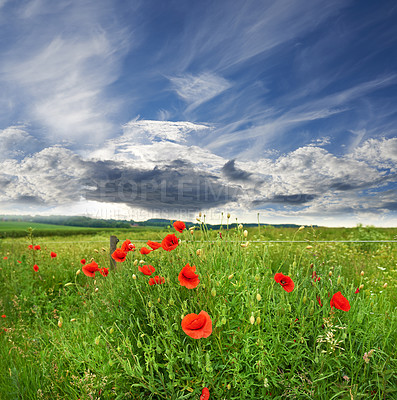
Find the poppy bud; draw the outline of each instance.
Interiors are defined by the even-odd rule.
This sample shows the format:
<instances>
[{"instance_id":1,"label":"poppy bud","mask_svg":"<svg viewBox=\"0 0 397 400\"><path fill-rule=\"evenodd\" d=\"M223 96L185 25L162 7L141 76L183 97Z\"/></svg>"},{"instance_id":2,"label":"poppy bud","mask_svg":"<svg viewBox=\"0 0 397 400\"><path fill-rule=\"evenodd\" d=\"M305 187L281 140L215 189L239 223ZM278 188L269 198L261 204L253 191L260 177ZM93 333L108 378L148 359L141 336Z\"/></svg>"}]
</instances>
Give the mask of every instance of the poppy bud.
<instances>
[{"instance_id":1,"label":"poppy bud","mask_svg":"<svg viewBox=\"0 0 397 400\"><path fill-rule=\"evenodd\" d=\"M150 301L149 300L148 305L149 308L152 307L152 302Z\"/></svg>"},{"instance_id":2,"label":"poppy bud","mask_svg":"<svg viewBox=\"0 0 397 400\"><path fill-rule=\"evenodd\" d=\"M361 290L364 288L364 284L361 284L359 287L360 291Z\"/></svg>"},{"instance_id":3,"label":"poppy bud","mask_svg":"<svg viewBox=\"0 0 397 400\"><path fill-rule=\"evenodd\" d=\"M211 294L214 298L216 295L216 290L214 287L211 291Z\"/></svg>"},{"instance_id":4,"label":"poppy bud","mask_svg":"<svg viewBox=\"0 0 397 400\"><path fill-rule=\"evenodd\" d=\"M231 280L234 276L234 274L232 274L228 276L228 279Z\"/></svg>"},{"instance_id":5,"label":"poppy bud","mask_svg":"<svg viewBox=\"0 0 397 400\"><path fill-rule=\"evenodd\" d=\"M227 216L228 220L230 217L230 213L228 213Z\"/></svg>"},{"instance_id":6,"label":"poppy bud","mask_svg":"<svg viewBox=\"0 0 397 400\"><path fill-rule=\"evenodd\" d=\"M160 297L159 299L158 297L157 302L160 303L161 299L160 301Z\"/></svg>"},{"instance_id":7,"label":"poppy bud","mask_svg":"<svg viewBox=\"0 0 397 400\"><path fill-rule=\"evenodd\" d=\"M100 341L100 337L99 336L95 338L95 344L98 345L99 345Z\"/></svg>"},{"instance_id":8,"label":"poppy bud","mask_svg":"<svg viewBox=\"0 0 397 400\"><path fill-rule=\"evenodd\" d=\"M200 222L202 221L198 218L195 219L199 222Z\"/></svg>"},{"instance_id":9,"label":"poppy bud","mask_svg":"<svg viewBox=\"0 0 397 400\"><path fill-rule=\"evenodd\" d=\"M255 318L252 314L250 318L250 323L253 324L255 323Z\"/></svg>"},{"instance_id":10,"label":"poppy bud","mask_svg":"<svg viewBox=\"0 0 397 400\"><path fill-rule=\"evenodd\" d=\"M308 250L312 249L314 247L310 245L309 245L305 248Z\"/></svg>"},{"instance_id":11,"label":"poppy bud","mask_svg":"<svg viewBox=\"0 0 397 400\"><path fill-rule=\"evenodd\" d=\"M340 285L341 283L341 278L342 277L338 276L337 283L337 285Z\"/></svg>"},{"instance_id":12,"label":"poppy bud","mask_svg":"<svg viewBox=\"0 0 397 400\"><path fill-rule=\"evenodd\" d=\"M305 294L302 301L304 305L305 303L306 305L307 299L306 295Z\"/></svg>"},{"instance_id":13,"label":"poppy bud","mask_svg":"<svg viewBox=\"0 0 397 400\"><path fill-rule=\"evenodd\" d=\"M248 236L248 232L249 231L245 230L243 232L244 237L247 237Z\"/></svg>"},{"instance_id":14,"label":"poppy bud","mask_svg":"<svg viewBox=\"0 0 397 400\"><path fill-rule=\"evenodd\" d=\"M136 261L135 259L133 265L136 266L137 266L138 262L137 258Z\"/></svg>"},{"instance_id":15,"label":"poppy bud","mask_svg":"<svg viewBox=\"0 0 397 400\"><path fill-rule=\"evenodd\" d=\"M78 275L82 272L81 271L80 269L76 271L76 275Z\"/></svg>"},{"instance_id":16,"label":"poppy bud","mask_svg":"<svg viewBox=\"0 0 397 400\"><path fill-rule=\"evenodd\" d=\"M257 301L261 301L261 296L258 292L256 296Z\"/></svg>"},{"instance_id":17,"label":"poppy bud","mask_svg":"<svg viewBox=\"0 0 397 400\"><path fill-rule=\"evenodd\" d=\"M363 276L364 276L364 271L361 271L360 275Z\"/></svg>"},{"instance_id":18,"label":"poppy bud","mask_svg":"<svg viewBox=\"0 0 397 400\"><path fill-rule=\"evenodd\" d=\"M168 304L172 306L173 304L174 306L174 300L171 298L168 303Z\"/></svg>"},{"instance_id":19,"label":"poppy bud","mask_svg":"<svg viewBox=\"0 0 397 400\"><path fill-rule=\"evenodd\" d=\"M384 283L383 288L386 289L387 287L387 283Z\"/></svg>"},{"instance_id":20,"label":"poppy bud","mask_svg":"<svg viewBox=\"0 0 397 400\"><path fill-rule=\"evenodd\" d=\"M114 329L112 326L111 329L109 331L110 334L113 334L114 330Z\"/></svg>"},{"instance_id":21,"label":"poppy bud","mask_svg":"<svg viewBox=\"0 0 397 400\"><path fill-rule=\"evenodd\" d=\"M333 276L332 275L332 271L329 271L329 277Z\"/></svg>"},{"instance_id":22,"label":"poppy bud","mask_svg":"<svg viewBox=\"0 0 397 400\"><path fill-rule=\"evenodd\" d=\"M259 325L261 321L261 318L258 316L256 319L256 324Z\"/></svg>"},{"instance_id":23,"label":"poppy bud","mask_svg":"<svg viewBox=\"0 0 397 400\"><path fill-rule=\"evenodd\" d=\"M227 389L230 390L231 389L231 385L230 382L227 386Z\"/></svg>"},{"instance_id":24,"label":"poppy bud","mask_svg":"<svg viewBox=\"0 0 397 400\"><path fill-rule=\"evenodd\" d=\"M254 278L256 282L259 282L260 278L260 277L257 273Z\"/></svg>"},{"instance_id":25,"label":"poppy bud","mask_svg":"<svg viewBox=\"0 0 397 400\"><path fill-rule=\"evenodd\" d=\"M69 321L71 322L75 322L76 320L77 319L73 318Z\"/></svg>"},{"instance_id":26,"label":"poppy bud","mask_svg":"<svg viewBox=\"0 0 397 400\"><path fill-rule=\"evenodd\" d=\"M90 262L93 262L94 260L94 258L91 258Z\"/></svg>"},{"instance_id":27,"label":"poppy bud","mask_svg":"<svg viewBox=\"0 0 397 400\"><path fill-rule=\"evenodd\" d=\"M201 249L197 249L196 253L198 257L199 255L200 257L202 250Z\"/></svg>"},{"instance_id":28,"label":"poppy bud","mask_svg":"<svg viewBox=\"0 0 397 400\"><path fill-rule=\"evenodd\" d=\"M100 252L96 249L94 249L94 252L98 253Z\"/></svg>"},{"instance_id":29,"label":"poppy bud","mask_svg":"<svg viewBox=\"0 0 397 400\"><path fill-rule=\"evenodd\" d=\"M96 293L100 290L98 288L95 288L95 293Z\"/></svg>"},{"instance_id":30,"label":"poppy bud","mask_svg":"<svg viewBox=\"0 0 397 400\"><path fill-rule=\"evenodd\" d=\"M140 264L144 264L146 262L144 260L140 260L139 262Z\"/></svg>"},{"instance_id":31,"label":"poppy bud","mask_svg":"<svg viewBox=\"0 0 397 400\"><path fill-rule=\"evenodd\" d=\"M305 227L304 226L300 226L298 230L299 231L303 230Z\"/></svg>"},{"instance_id":32,"label":"poppy bud","mask_svg":"<svg viewBox=\"0 0 397 400\"><path fill-rule=\"evenodd\" d=\"M132 276L133 280L136 280L136 275L134 273Z\"/></svg>"},{"instance_id":33,"label":"poppy bud","mask_svg":"<svg viewBox=\"0 0 397 400\"><path fill-rule=\"evenodd\" d=\"M199 212L199 218L201 218L202 214L203 213Z\"/></svg>"},{"instance_id":34,"label":"poppy bud","mask_svg":"<svg viewBox=\"0 0 397 400\"><path fill-rule=\"evenodd\" d=\"M190 229L191 236L192 235L194 234L194 229Z\"/></svg>"},{"instance_id":35,"label":"poppy bud","mask_svg":"<svg viewBox=\"0 0 397 400\"><path fill-rule=\"evenodd\" d=\"M63 324L63 319L61 316L58 321L58 327L61 328Z\"/></svg>"},{"instance_id":36,"label":"poppy bud","mask_svg":"<svg viewBox=\"0 0 397 400\"><path fill-rule=\"evenodd\" d=\"M238 227L238 229L241 229L239 230L243 229L243 225L241 224L239 224Z\"/></svg>"}]
</instances>

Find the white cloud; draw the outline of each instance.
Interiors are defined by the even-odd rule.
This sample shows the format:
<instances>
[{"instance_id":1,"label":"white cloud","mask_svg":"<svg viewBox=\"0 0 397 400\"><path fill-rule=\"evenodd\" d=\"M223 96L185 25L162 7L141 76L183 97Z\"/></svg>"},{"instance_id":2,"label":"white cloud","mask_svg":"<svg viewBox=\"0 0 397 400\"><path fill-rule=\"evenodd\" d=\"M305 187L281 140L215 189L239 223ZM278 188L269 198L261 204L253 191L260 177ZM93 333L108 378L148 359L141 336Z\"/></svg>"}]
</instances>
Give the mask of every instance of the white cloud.
<instances>
[{"instance_id":1,"label":"white cloud","mask_svg":"<svg viewBox=\"0 0 397 400\"><path fill-rule=\"evenodd\" d=\"M179 77L171 77L169 78L177 94L189 104L187 111L190 111L194 109L228 89L232 86L231 83L222 77L210 72L204 72L198 75L185 74Z\"/></svg>"},{"instance_id":2,"label":"white cloud","mask_svg":"<svg viewBox=\"0 0 397 400\"><path fill-rule=\"evenodd\" d=\"M127 49L127 33L113 22L113 25L105 20L107 9L110 3L106 1L102 2L103 9L89 0L76 3L60 4L41 0L30 3L15 16L15 28L32 26L31 35L23 37L1 55L4 61L1 69L0 86L8 87L12 92L11 101L15 100L19 107L24 106L31 121L45 127L49 140L53 143L63 139L73 139L85 142L104 139L111 134L114 127L109 117L118 109L118 102L107 97L106 88L117 79L120 73L120 62ZM73 20L73 29L68 25Z\"/></svg>"}]
</instances>

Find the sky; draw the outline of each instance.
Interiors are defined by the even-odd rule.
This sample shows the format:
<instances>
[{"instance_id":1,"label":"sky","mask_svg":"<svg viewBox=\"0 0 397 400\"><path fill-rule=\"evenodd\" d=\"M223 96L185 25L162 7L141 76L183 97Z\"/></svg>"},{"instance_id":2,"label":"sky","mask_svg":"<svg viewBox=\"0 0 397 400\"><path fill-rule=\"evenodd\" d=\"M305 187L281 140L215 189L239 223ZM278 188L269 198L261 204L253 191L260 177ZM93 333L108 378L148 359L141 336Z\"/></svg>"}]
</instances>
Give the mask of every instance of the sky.
<instances>
[{"instance_id":1,"label":"sky","mask_svg":"<svg viewBox=\"0 0 397 400\"><path fill-rule=\"evenodd\" d=\"M201 211L209 223L219 223L222 213L231 213L231 221L337 226L373 225L397 227L397 3L393 0L375 1L363 0L216 0L130 0L0 0L0 214L55 215L84 215L96 218L133 219L165 218L193 221Z\"/></svg>"}]
</instances>

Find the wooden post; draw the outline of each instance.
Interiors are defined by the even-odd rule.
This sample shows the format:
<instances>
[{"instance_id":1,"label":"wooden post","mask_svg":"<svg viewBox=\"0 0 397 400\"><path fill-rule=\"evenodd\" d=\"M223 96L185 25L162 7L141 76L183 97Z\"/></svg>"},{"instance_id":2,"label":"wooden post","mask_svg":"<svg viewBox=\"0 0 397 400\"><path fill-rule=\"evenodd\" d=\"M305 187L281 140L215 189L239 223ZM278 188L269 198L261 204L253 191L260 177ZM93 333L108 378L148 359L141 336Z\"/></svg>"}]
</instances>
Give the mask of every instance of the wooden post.
<instances>
[{"instance_id":1,"label":"wooden post","mask_svg":"<svg viewBox=\"0 0 397 400\"><path fill-rule=\"evenodd\" d=\"M110 266L112 269L116 268L116 262L111 256L116 249L117 248L117 244L119 241L119 240L116 236L112 235L111 237L110 235Z\"/></svg>"}]
</instances>

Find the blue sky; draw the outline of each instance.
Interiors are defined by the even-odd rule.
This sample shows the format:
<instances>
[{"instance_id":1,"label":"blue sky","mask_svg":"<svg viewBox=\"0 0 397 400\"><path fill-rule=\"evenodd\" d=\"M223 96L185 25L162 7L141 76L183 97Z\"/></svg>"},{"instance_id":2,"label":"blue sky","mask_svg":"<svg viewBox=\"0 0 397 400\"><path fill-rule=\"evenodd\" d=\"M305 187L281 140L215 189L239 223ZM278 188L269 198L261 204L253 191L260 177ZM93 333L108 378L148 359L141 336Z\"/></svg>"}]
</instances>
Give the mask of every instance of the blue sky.
<instances>
[{"instance_id":1,"label":"blue sky","mask_svg":"<svg viewBox=\"0 0 397 400\"><path fill-rule=\"evenodd\" d=\"M358 223L391 226L397 226L397 4L393 1L260 0L210 1L177 0L173 1L41 0L0 0L0 214L77 214L105 218L124 218L140 220L156 217L193 220L199 211L206 213L208 222L218 222L222 211L242 221L255 222L259 213L261 222L354 226Z\"/></svg>"}]
</instances>

